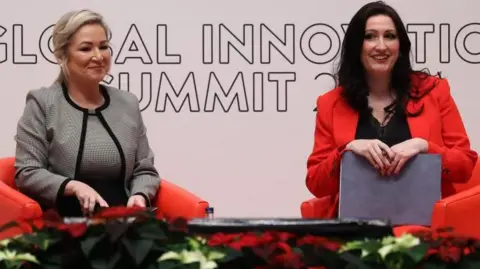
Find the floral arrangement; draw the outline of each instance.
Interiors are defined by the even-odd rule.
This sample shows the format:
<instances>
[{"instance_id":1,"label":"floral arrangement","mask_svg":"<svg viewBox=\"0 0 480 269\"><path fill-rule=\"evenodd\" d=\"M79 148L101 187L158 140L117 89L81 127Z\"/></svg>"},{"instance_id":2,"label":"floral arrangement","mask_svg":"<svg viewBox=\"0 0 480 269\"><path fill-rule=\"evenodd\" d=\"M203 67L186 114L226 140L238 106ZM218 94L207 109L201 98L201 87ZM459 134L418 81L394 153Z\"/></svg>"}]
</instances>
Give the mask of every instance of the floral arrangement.
<instances>
[{"instance_id":1,"label":"floral arrangement","mask_svg":"<svg viewBox=\"0 0 480 269\"><path fill-rule=\"evenodd\" d=\"M401 237L387 237L380 239L370 239L347 241L310 235L298 236L294 234L275 231L204 235L188 233L187 221L180 219L170 222L158 219L151 213L138 208L109 208L87 220L76 223L66 223L52 212L46 212L42 219L30 221L15 221L4 226L0 232L13 227L22 229L25 233L0 241L0 268L16 269L33 268L83 268L113 268L178 269L251 268L266 269L287 268L291 269L314 268L402 269L407 268L480 268L480 246L476 240L455 236L451 233L435 236L431 234L406 234Z\"/></svg>"}]
</instances>

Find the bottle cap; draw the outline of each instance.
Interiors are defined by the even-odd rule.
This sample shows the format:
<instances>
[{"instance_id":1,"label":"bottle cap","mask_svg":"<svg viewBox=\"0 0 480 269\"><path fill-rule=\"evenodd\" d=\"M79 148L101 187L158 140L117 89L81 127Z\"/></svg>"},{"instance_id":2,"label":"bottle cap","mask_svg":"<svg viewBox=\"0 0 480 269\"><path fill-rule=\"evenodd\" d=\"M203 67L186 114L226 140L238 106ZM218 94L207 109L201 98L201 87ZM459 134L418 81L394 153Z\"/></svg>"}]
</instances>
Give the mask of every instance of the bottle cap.
<instances>
[{"instance_id":1,"label":"bottle cap","mask_svg":"<svg viewBox=\"0 0 480 269\"><path fill-rule=\"evenodd\" d=\"M206 213L214 213L214 208L212 207L208 207L205 209Z\"/></svg>"}]
</instances>

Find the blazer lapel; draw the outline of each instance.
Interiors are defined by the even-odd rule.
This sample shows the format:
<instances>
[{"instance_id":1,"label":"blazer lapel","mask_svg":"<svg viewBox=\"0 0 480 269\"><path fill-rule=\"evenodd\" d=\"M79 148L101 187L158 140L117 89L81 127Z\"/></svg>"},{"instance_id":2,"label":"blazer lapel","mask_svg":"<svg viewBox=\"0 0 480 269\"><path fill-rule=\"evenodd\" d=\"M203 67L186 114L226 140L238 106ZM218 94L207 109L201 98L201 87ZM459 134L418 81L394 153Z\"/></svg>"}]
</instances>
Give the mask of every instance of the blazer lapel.
<instances>
[{"instance_id":1,"label":"blazer lapel","mask_svg":"<svg viewBox=\"0 0 480 269\"><path fill-rule=\"evenodd\" d=\"M350 107L344 100L340 99L334 107L333 116L333 130L335 142L338 146L343 146L350 142L350 141L354 140L357 127L358 121L359 116L357 112Z\"/></svg>"},{"instance_id":2,"label":"blazer lapel","mask_svg":"<svg viewBox=\"0 0 480 269\"><path fill-rule=\"evenodd\" d=\"M359 114L350 107L344 100L339 100L333 109L333 130L335 142L337 146L343 146L351 141L355 139L355 135L358 123ZM428 111L424 111L419 115L415 117L407 117L407 121L412 137L412 138L419 137L428 140L430 133L430 126L428 116ZM407 106L408 111L415 112L423 105L423 100L416 102L410 102Z\"/></svg>"},{"instance_id":3,"label":"blazer lapel","mask_svg":"<svg viewBox=\"0 0 480 269\"><path fill-rule=\"evenodd\" d=\"M428 118L428 111L423 111L421 114L415 117L410 117L412 116L407 117L407 120L412 138L419 137L428 140L430 132L430 122ZM416 102L417 103L410 101L407 106L407 110L411 112L415 112L423 106L423 100Z\"/></svg>"}]
</instances>

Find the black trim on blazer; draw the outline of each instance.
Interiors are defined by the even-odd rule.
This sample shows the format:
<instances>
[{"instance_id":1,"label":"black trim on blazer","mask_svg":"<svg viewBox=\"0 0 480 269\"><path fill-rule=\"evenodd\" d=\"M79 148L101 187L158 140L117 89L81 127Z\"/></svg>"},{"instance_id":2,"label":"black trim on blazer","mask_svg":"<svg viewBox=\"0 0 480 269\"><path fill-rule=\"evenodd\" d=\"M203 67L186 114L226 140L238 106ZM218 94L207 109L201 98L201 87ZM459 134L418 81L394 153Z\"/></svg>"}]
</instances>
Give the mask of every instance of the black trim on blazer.
<instances>
[{"instance_id":1,"label":"black trim on blazer","mask_svg":"<svg viewBox=\"0 0 480 269\"><path fill-rule=\"evenodd\" d=\"M122 180L124 181L124 185L125 185L126 179L126 159L123 150L119 141L116 137L103 116L100 111L97 111L96 114L98 118L112 139L118 150L120 155L121 163L121 170L120 175Z\"/></svg>"},{"instance_id":2,"label":"black trim on blazer","mask_svg":"<svg viewBox=\"0 0 480 269\"><path fill-rule=\"evenodd\" d=\"M64 96L69 104L75 108L86 113L93 114L91 113L92 109L89 109L81 107L72 100L68 92L68 89L65 83L62 83L61 85ZM110 102L110 97L106 88L104 85L100 84L99 86L100 88L100 92L104 98L104 103L100 106L95 109L94 108L94 112L99 112L105 109L109 106Z\"/></svg>"},{"instance_id":3,"label":"black trim on blazer","mask_svg":"<svg viewBox=\"0 0 480 269\"><path fill-rule=\"evenodd\" d=\"M82 127L80 137L79 147L78 152L75 169L75 174L74 179L78 180L77 178L80 170L82 158L83 158L83 153L85 144L87 127L88 123L88 119L89 115L88 112L84 111L83 116Z\"/></svg>"},{"instance_id":4,"label":"black trim on blazer","mask_svg":"<svg viewBox=\"0 0 480 269\"><path fill-rule=\"evenodd\" d=\"M61 197L64 196L65 192L66 185L69 184L67 183L73 180L70 178L66 178L61 184L57 193L56 201L56 205L58 208L58 202L59 202Z\"/></svg>"},{"instance_id":5,"label":"black trim on blazer","mask_svg":"<svg viewBox=\"0 0 480 269\"><path fill-rule=\"evenodd\" d=\"M83 114L82 126L81 130L79 146L76 163L75 168L74 178L73 179L69 178L63 181L57 193L56 205L57 209L59 206L58 202L60 201L59 197L64 196L64 194L67 183L74 179L77 179L78 174L80 169L81 163L83 156L83 152L85 144L87 127L88 123L88 115L89 117L88 111L84 111Z\"/></svg>"},{"instance_id":6,"label":"black trim on blazer","mask_svg":"<svg viewBox=\"0 0 480 269\"><path fill-rule=\"evenodd\" d=\"M139 195L143 197L145 199L146 203L146 207L151 207L151 202L149 198L145 193L141 192L136 192L138 193L135 193L131 196L135 195Z\"/></svg>"}]
</instances>

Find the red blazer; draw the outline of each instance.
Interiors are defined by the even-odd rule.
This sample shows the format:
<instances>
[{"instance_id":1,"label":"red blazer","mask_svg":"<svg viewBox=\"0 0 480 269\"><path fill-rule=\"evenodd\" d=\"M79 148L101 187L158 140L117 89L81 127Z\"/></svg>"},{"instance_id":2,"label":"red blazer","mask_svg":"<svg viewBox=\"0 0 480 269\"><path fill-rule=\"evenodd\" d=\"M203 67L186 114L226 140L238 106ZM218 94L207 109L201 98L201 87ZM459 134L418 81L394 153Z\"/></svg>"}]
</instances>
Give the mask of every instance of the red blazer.
<instances>
[{"instance_id":1,"label":"red blazer","mask_svg":"<svg viewBox=\"0 0 480 269\"><path fill-rule=\"evenodd\" d=\"M417 89L421 93L435 85L434 89L417 102L409 102L406 109L413 112L423 104L425 110L417 117L408 117L408 123L412 137L419 137L428 141L428 153L442 154L442 196L446 197L454 193L452 182L464 182L469 180L478 157L476 152L470 148L470 142L457 107L450 93L450 88L447 80L434 77L421 78L417 75L412 75L412 89ZM355 138L358 119L358 114L341 96L342 88L338 87L318 97L314 145L313 150L307 161L307 168L306 185L310 192L317 197L332 196L331 206L327 218L333 218L337 216L339 184L339 167L340 159L346 145Z\"/></svg>"}]
</instances>

